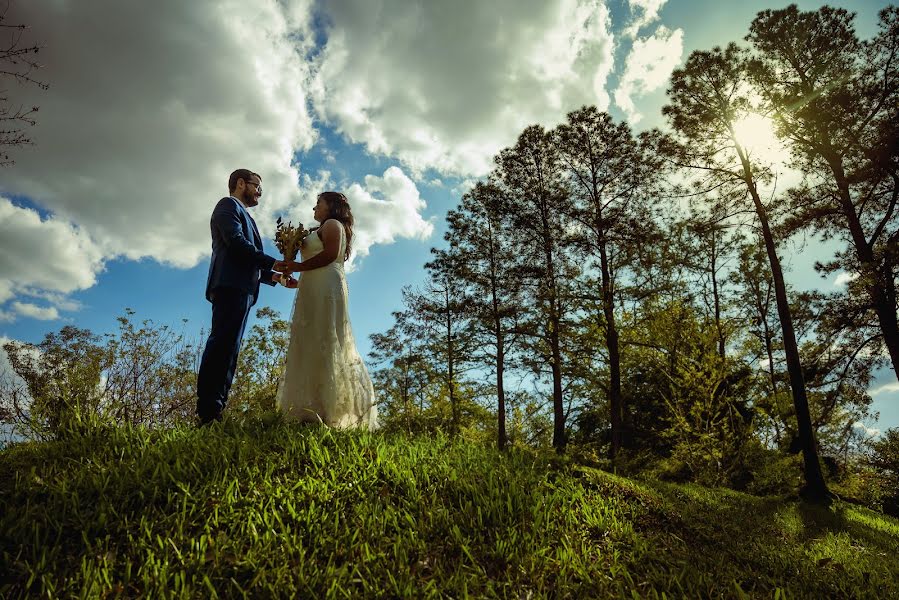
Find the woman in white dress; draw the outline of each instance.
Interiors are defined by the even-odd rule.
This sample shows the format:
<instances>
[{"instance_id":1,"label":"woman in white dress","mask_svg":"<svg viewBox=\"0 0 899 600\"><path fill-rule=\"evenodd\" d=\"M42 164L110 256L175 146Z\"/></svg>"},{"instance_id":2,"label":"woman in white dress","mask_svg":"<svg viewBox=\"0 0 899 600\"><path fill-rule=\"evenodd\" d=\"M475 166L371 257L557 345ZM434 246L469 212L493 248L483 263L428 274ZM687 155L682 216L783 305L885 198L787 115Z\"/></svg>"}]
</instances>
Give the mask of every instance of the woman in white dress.
<instances>
[{"instance_id":1,"label":"woman in white dress","mask_svg":"<svg viewBox=\"0 0 899 600\"><path fill-rule=\"evenodd\" d=\"M348 313L348 295L344 264L350 254L354 222L348 201L342 193L324 192L318 196L313 216L321 225L306 237L300 250L302 262L287 262L288 271L301 272L291 320L291 332L284 370L279 386L276 402L279 409L290 419L309 422L322 422L335 428L364 427L371 429L377 428L377 414L372 383L364 363L356 348Z\"/></svg>"}]
</instances>

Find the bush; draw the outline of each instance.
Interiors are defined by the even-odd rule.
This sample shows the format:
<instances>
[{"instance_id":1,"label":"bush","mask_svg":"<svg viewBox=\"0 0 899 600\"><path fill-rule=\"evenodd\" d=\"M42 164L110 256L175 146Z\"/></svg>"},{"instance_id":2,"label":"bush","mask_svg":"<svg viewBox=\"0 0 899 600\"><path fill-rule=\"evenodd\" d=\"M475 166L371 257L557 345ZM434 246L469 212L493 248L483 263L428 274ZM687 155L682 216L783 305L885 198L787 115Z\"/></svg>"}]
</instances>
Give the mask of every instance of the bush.
<instances>
[{"instance_id":1,"label":"bush","mask_svg":"<svg viewBox=\"0 0 899 600\"><path fill-rule=\"evenodd\" d=\"M873 471L878 488L882 493L880 500L884 512L893 515L899 515L899 428L888 429L877 441L871 443L871 449L866 458L865 462Z\"/></svg>"},{"instance_id":2,"label":"bush","mask_svg":"<svg viewBox=\"0 0 899 600\"><path fill-rule=\"evenodd\" d=\"M745 486L745 491L758 496L792 494L796 492L802 483L802 459L801 454L785 454L780 451L765 448L758 443L753 446L747 445L747 454L744 460L745 467L751 476Z\"/></svg>"}]
</instances>

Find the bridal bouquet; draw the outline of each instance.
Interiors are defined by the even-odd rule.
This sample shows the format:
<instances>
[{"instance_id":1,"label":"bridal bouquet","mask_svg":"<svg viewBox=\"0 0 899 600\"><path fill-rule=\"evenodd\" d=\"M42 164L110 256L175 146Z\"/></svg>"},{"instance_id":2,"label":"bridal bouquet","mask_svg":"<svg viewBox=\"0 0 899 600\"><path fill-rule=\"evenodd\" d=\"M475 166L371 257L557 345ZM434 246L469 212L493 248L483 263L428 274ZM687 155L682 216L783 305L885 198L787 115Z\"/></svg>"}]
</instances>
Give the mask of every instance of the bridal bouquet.
<instances>
[{"instance_id":1,"label":"bridal bouquet","mask_svg":"<svg viewBox=\"0 0 899 600\"><path fill-rule=\"evenodd\" d=\"M294 227L290 221L285 225L279 216L276 223L275 245L283 255L286 261L294 261L303 240L309 232L304 228L302 223L298 223L298 227Z\"/></svg>"},{"instance_id":2,"label":"bridal bouquet","mask_svg":"<svg viewBox=\"0 0 899 600\"><path fill-rule=\"evenodd\" d=\"M298 227L294 227L289 220L286 225L279 216L276 221L276 232L274 240L277 248L283 254L285 261L294 261L304 239L309 232L304 228L302 223L298 223ZM288 284L283 275L281 277L281 284L287 287Z\"/></svg>"}]
</instances>

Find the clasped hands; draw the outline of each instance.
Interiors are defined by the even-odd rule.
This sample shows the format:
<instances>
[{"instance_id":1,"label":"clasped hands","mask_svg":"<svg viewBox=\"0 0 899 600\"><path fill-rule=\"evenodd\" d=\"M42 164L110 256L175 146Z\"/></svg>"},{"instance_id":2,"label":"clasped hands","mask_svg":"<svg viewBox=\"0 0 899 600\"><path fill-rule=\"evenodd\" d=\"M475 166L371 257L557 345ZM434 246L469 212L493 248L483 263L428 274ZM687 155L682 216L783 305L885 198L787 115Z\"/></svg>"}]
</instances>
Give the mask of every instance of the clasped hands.
<instances>
[{"instance_id":1,"label":"clasped hands","mask_svg":"<svg viewBox=\"0 0 899 600\"><path fill-rule=\"evenodd\" d=\"M292 289L298 287L298 280L291 275L298 270L294 267L297 263L293 261L277 261L273 264L272 269L275 273L273 277L274 281L279 281L286 287Z\"/></svg>"}]
</instances>

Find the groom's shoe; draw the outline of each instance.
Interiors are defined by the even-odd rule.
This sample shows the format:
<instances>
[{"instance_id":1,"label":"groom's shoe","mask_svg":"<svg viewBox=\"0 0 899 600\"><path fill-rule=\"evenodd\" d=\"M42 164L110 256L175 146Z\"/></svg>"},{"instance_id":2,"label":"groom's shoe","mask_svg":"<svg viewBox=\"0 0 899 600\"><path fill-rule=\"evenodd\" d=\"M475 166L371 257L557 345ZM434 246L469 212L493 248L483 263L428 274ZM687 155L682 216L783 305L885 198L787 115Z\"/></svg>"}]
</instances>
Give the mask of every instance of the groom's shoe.
<instances>
[{"instance_id":1,"label":"groom's shoe","mask_svg":"<svg viewBox=\"0 0 899 600\"><path fill-rule=\"evenodd\" d=\"M202 428L207 426L215 422L222 422L223 418L221 413L219 413L214 415L201 417L199 418L197 427Z\"/></svg>"}]
</instances>

